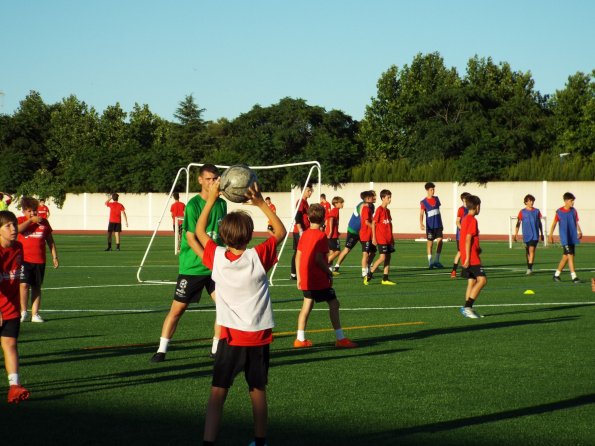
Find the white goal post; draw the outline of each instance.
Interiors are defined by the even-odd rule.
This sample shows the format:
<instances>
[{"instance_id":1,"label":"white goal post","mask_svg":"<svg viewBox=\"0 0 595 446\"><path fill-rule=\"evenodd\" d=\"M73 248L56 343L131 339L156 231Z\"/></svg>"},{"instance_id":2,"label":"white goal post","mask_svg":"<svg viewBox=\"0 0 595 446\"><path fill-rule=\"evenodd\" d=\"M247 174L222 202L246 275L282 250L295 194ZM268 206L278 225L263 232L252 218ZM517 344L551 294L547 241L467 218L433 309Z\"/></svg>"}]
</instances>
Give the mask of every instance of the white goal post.
<instances>
[{"instance_id":1,"label":"white goal post","mask_svg":"<svg viewBox=\"0 0 595 446\"><path fill-rule=\"evenodd\" d=\"M192 168L199 168L206 163L191 163L187 166L179 169L174 180L162 212L156 224L143 257L137 271L136 277L139 283L169 283L176 284L175 280L151 280L142 278L142 271L162 221L169 208L174 191L179 180L185 176L186 186L186 190L185 201L188 202L190 191ZM316 170L318 183L317 191L319 200L321 185L321 167L319 161L307 161L303 162L291 163L277 165L261 166L248 166L254 170L267 170L305 166L311 166L306 179L302 187L302 191L307 184L311 182L312 175ZM292 231L294 219L297 213L298 207L293 208L291 219L284 223L287 230L287 234L279 250L278 255L280 259L288 238ZM178 242L177 231L175 231L174 242L174 253L178 254ZM278 264L276 264L271 271L269 280L271 285L273 285L273 278ZM230 165L216 165L217 168L223 169L227 169Z\"/></svg>"},{"instance_id":2,"label":"white goal post","mask_svg":"<svg viewBox=\"0 0 595 446\"><path fill-rule=\"evenodd\" d=\"M516 223L518 220L518 216L509 216L509 248L512 249L513 245L513 240L514 232L516 227ZM547 217L542 215L541 219L543 230L544 237L543 244L544 247L547 247L548 241L548 236Z\"/></svg>"}]
</instances>

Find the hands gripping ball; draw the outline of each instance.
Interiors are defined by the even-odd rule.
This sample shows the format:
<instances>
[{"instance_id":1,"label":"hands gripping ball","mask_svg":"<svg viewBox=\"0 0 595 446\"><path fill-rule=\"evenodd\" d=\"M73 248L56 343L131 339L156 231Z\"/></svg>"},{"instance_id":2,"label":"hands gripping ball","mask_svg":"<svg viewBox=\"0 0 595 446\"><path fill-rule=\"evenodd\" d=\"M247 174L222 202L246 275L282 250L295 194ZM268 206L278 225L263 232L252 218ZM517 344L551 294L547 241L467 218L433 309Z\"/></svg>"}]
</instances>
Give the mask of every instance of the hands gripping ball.
<instances>
[{"instance_id":1,"label":"hands gripping ball","mask_svg":"<svg viewBox=\"0 0 595 446\"><path fill-rule=\"evenodd\" d=\"M257 180L255 172L245 165L234 165L225 170L221 176L220 185L220 191L225 198L236 203L240 203L248 201L248 198L244 195L248 192L248 188L252 186Z\"/></svg>"}]
</instances>

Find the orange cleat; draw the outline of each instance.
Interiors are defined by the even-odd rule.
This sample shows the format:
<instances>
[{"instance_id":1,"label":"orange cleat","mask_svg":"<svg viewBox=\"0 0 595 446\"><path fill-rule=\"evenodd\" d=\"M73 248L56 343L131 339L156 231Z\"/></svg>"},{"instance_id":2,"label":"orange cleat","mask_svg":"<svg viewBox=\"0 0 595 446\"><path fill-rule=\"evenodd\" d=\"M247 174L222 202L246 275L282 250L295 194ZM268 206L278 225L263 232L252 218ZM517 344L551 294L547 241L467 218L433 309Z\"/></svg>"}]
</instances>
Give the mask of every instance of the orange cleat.
<instances>
[{"instance_id":1,"label":"orange cleat","mask_svg":"<svg viewBox=\"0 0 595 446\"><path fill-rule=\"evenodd\" d=\"M297 339L296 339L293 344L293 348L308 348L313 346L312 342L309 340L300 341Z\"/></svg>"}]
</instances>

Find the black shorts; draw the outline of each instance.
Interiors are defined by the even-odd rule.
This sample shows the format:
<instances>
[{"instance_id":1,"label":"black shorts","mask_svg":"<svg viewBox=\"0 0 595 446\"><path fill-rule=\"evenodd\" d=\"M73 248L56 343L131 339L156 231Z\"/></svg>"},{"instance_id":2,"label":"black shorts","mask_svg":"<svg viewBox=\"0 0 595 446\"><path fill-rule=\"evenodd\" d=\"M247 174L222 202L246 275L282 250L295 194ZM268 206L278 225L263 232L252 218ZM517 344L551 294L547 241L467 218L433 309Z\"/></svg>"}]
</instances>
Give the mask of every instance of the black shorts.
<instances>
[{"instance_id":1,"label":"black shorts","mask_svg":"<svg viewBox=\"0 0 595 446\"><path fill-rule=\"evenodd\" d=\"M179 275L177 281L174 296L175 301L186 304L199 302L201 297L201 293L204 287L210 295L215 289L215 284L210 276Z\"/></svg>"},{"instance_id":2,"label":"black shorts","mask_svg":"<svg viewBox=\"0 0 595 446\"><path fill-rule=\"evenodd\" d=\"M2 324L0 327L0 337L18 338L20 330L20 318L18 317L16 318L7 320L3 320Z\"/></svg>"},{"instance_id":3,"label":"black shorts","mask_svg":"<svg viewBox=\"0 0 595 446\"><path fill-rule=\"evenodd\" d=\"M481 276L485 277L486 275L482 266L480 265L471 265L467 268L462 268L461 273L461 277L467 279L475 279Z\"/></svg>"},{"instance_id":4,"label":"black shorts","mask_svg":"<svg viewBox=\"0 0 595 446\"><path fill-rule=\"evenodd\" d=\"M332 239L328 239L328 247L330 251L339 251L341 250L340 246L340 242L338 238L334 238Z\"/></svg>"},{"instance_id":5,"label":"black shorts","mask_svg":"<svg viewBox=\"0 0 595 446\"><path fill-rule=\"evenodd\" d=\"M443 237L443 228L437 228L433 229L427 228L426 235L428 241L432 241L438 239L442 239Z\"/></svg>"},{"instance_id":6,"label":"black shorts","mask_svg":"<svg viewBox=\"0 0 595 446\"><path fill-rule=\"evenodd\" d=\"M122 232L122 227L121 223L117 223L109 222L108 227L108 232Z\"/></svg>"},{"instance_id":7,"label":"black shorts","mask_svg":"<svg viewBox=\"0 0 595 446\"><path fill-rule=\"evenodd\" d=\"M261 346L230 346L225 339L221 339L218 344L213 371L212 386L229 389L238 373L244 371L245 378L250 390L255 388L264 390L268 382L269 356L269 344Z\"/></svg>"},{"instance_id":8,"label":"black shorts","mask_svg":"<svg viewBox=\"0 0 595 446\"><path fill-rule=\"evenodd\" d=\"M359 240L359 234L355 234L350 232L348 232L346 238L345 247L351 250L356 245Z\"/></svg>"},{"instance_id":9,"label":"black shorts","mask_svg":"<svg viewBox=\"0 0 595 446\"><path fill-rule=\"evenodd\" d=\"M394 252L395 252L394 244L390 244L386 245L379 244L378 246L377 244L378 253L381 254L390 254Z\"/></svg>"},{"instance_id":10,"label":"black shorts","mask_svg":"<svg viewBox=\"0 0 595 446\"><path fill-rule=\"evenodd\" d=\"M45 273L46 264L40 264L24 262L22 264L20 276L20 282L29 285L33 287L41 287L44 279Z\"/></svg>"},{"instance_id":11,"label":"black shorts","mask_svg":"<svg viewBox=\"0 0 595 446\"><path fill-rule=\"evenodd\" d=\"M293 233L293 250L297 252L299 240L300 238L300 234L298 233Z\"/></svg>"},{"instance_id":12,"label":"black shorts","mask_svg":"<svg viewBox=\"0 0 595 446\"><path fill-rule=\"evenodd\" d=\"M537 247L538 243L538 241L536 240L532 240L525 243L527 248L532 247Z\"/></svg>"},{"instance_id":13,"label":"black shorts","mask_svg":"<svg viewBox=\"0 0 595 446\"><path fill-rule=\"evenodd\" d=\"M565 255L575 255L575 245L563 245L562 247L564 256Z\"/></svg>"},{"instance_id":14,"label":"black shorts","mask_svg":"<svg viewBox=\"0 0 595 446\"><path fill-rule=\"evenodd\" d=\"M367 241L362 241L360 242L362 247L362 252L366 252L367 253L372 254L376 253L377 249L375 245L373 244L371 240Z\"/></svg>"},{"instance_id":15,"label":"black shorts","mask_svg":"<svg viewBox=\"0 0 595 446\"><path fill-rule=\"evenodd\" d=\"M334 288L326 288L328 289L316 290L304 290L302 295L306 298L313 299L316 303L324 302L328 302L336 298L336 294Z\"/></svg>"}]
</instances>

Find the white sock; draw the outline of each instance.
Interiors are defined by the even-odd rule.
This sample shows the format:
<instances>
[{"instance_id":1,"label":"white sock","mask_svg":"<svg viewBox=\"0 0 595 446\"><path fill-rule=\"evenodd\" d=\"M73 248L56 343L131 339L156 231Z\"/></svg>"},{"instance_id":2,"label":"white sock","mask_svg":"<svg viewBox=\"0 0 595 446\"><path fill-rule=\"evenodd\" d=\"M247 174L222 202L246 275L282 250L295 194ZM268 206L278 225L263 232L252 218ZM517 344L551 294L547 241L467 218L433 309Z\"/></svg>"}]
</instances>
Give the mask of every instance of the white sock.
<instances>
[{"instance_id":1,"label":"white sock","mask_svg":"<svg viewBox=\"0 0 595 446\"><path fill-rule=\"evenodd\" d=\"M571 272L571 278L574 280L577 276L576 272Z\"/></svg>"},{"instance_id":2,"label":"white sock","mask_svg":"<svg viewBox=\"0 0 595 446\"><path fill-rule=\"evenodd\" d=\"M13 374L8 374L8 379L9 385L18 385L20 384L19 380L19 376L18 373L11 373Z\"/></svg>"},{"instance_id":3,"label":"white sock","mask_svg":"<svg viewBox=\"0 0 595 446\"><path fill-rule=\"evenodd\" d=\"M432 255L429 255L427 256L428 260L428 264L431 265L432 263Z\"/></svg>"},{"instance_id":4,"label":"white sock","mask_svg":"<svg viewBox=\"0 0 595 446\"><path fill-rule=\"evenodd\" d=\"M437 253L435 256L434 262L437 263L439 263L440 257L440 253Z\"/></svg>"},{"instance_id":5,"label":"white sock","mask_svg":"<svg viewBox=\"0 0 595 446\"><path fill-rule=\"evenodd\" d=\"M212 354L216 354L219 340L219 338L215 337L213 337L212 349L211 352Z\"/></svg>"},{"instance_id":6,"label":"white sock","mask_svg":"<svg viewBox=\"0 0 595 446\"><path fill-rule=\"evenodd\" d=\"M555 277L559 277L561 275L561 271L556 270L554 275Z\"/></svg>"},{"instance_id":7,"label":"white sock","mask_svg":"<svg viewBox=\"0 0 595 446\"><path fill-rule=\"evenodd\" d=\"M297 338L298 340L304 342L306 338L305 337L305 330L297 330Z\"/></svg>"},{"instance_id":8,"label":"white sock","mask_svg":"<svg viewBox=\"0 0 595 446\"><path fill-rule=\"evenodd\" d=\"M335 265L335 269L336 267L337 269L340 268L340 263L337 262Z\"/></svg>"},{"instance_id":9,"label":"white sock","mask_svg":"<svg viewBox=\"0 0 595 446\"><path fill-rule=\"evenodd\" d=\"M362 277L367 275L368 273L368 268L362 268Z\"/></svg>"},{"instance_id":10,"label":"white sock","mask_svg":"<svg viewBox=\"0 0 595 446\"><path fill-rule=\"evenodd\" d=\"M340 341L341 340L345 338L344 334L342 329L337 329L336 331L335 329L336 339Z\"/></svg>"},{"instance_id":11,"label":"white sock","mask_svg":"<svg viewBox=\"0 0 595 446\"><path fill-rule=\"evenodd\" d=\"M167 353L168 345L171 339L160 337L160 342L159 347L157 352L160 353Z\"/></svg>"}]
</instances>

